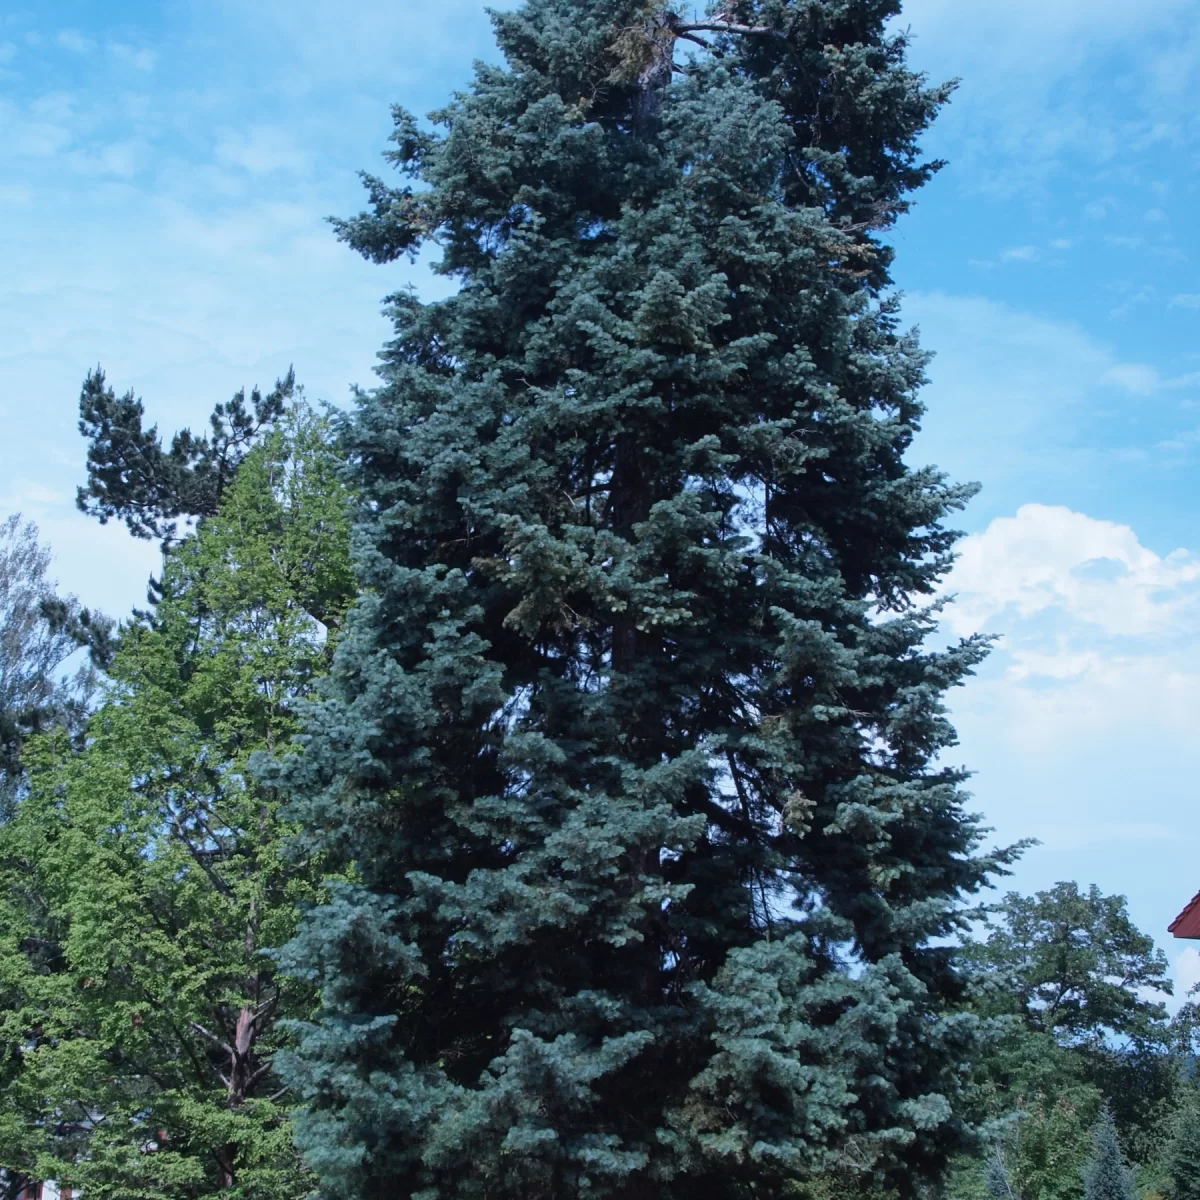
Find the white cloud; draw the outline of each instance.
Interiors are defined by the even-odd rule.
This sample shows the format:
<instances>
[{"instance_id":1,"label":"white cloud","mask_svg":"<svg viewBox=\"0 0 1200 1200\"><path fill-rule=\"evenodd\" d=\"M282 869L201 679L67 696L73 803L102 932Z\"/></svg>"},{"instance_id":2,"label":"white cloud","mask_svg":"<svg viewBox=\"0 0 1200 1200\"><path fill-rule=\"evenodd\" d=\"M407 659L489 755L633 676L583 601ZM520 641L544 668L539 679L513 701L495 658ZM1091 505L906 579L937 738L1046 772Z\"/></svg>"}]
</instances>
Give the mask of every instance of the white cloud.
<instances>
[{"instance_id":1,"label":"white cloud","mask_svg":"<svg viewBox=\"0 0 1200 1200\"><path fill-rule=\"evenodd\" d=\"M1026 891L1071 878L1130 896L1133 919L1165 942L1166 925L1200 886L1200 834L1194 823L1200 755L1194 724L1200 705L1200 558L1184 549L1164 554L1146 545L1131 527L1059 506L1028 504L963 541L962 554L945 587L959 597L946 613L947 632L1000 634L998 646L972 682L951 696L952 716L963 743L952 757L976 769L975 798L1003 841L1032 836L1043 843L1018 868L1015 886ZM1179 970L1195 968L1188 958Z\"/></svg>"},{"instance_id":2,"label":"white cloud","mask_svg":"<svg viewBox=\"0 0 1200 1200\"><path fill-rule=\"evenodd\" d=\"M110 54L123 64L128 65L139 71L148 72L153 70L157 62L157 54L149 48L140 48L118 42L110 42L107 48Z\"/></svg>"},{"instance_id":3,"label":"white cloud","mask_svg":"<svg viewBox=\"0 0 1200 1200\"><path fill-rule=\"evenodd\" d=\"M1053 610L1058 620L1053 647L1046 651L1042 637L1031 645L1028 626L1016 635L1009 652L1016 656L1013 677L1073 679L1109 669L1094 647L1093 633L1139 639L1177 633L1181 621L1193 619L1200 634L1200 559L1181 549L1164 557L1143 546L1130 526L1096 519L1060 506L1023 505L1014 517L996 518L984 532L963 539L959 559L947 585L958 597L947 618L955 632L976 632L1005 616L1020 623Z\"/></svg>"},{"instance_id":4,"label":"white cloud","mask_svg":"<svg viewBox=\"0 0 1200 1200\"><path fill-rule=\"evenodd\" d=\"M1002 261L1010 261L1029 262L1036 261L1040 256L1038 248L1032 245L1024 245L1006 250L1000 256Z\"/></svg>"},{"instance_id":5,"label":"white cloud","mask_svg":"<svg viewBox=\"0 0 1200 1200\"><path fill-rule=\"evenodd\" d=\"M985 530L963 540L960 557L944 588L957 597L946 613L946 627L958 636L983 631L1000 634L1000 644L982 675L955 704L966 729L988 730L986 755L1019 759L1025 769L1087 774L1107 755L1127 769L1138 762L1145 777L1150 762L1161 765L1175 756L1195 757L1194 721L1200 706L1200 557L1181 548L1163 556L1143 544L1129 526L1055 506L1028 503L1013 516L994 519ZM1109 810L1088 801L1085 787L1077 798L1058 797L1058 808L1045 808L1036 815L1037 834L1062 849L1102 841L1122 843L1196 836L1146 796L1126 797ZM1080 801L1088 815L1080 825Z\"/></svg>"},{"instance_id":6,"label":"white cloud","mask_svg":"<svg viewBox=\"0 0 1200 1200\"><path fill-rule=\"evenodd\" d=\"M285 130L275 127L260 126L249 130L228 132L217 141L215 152L216 160L224 165L239 167L253 175L260 175L278 171L298 172L307 168L312 155L300 149Z\"/></svg>"},{"instance_id":7,"label":"white cloud","mask_svg":"<svg viewBox=\"0 0 1200 1200\"><path fill-rule=\"evenodd\" d=\"M60 48L75 54L89 54L95 45L92 41L77 30L71 29L63 29L55 37L55 44Z\"/></svg>"},{"instance_id":8,"label":"white cloud","mask_svg":"<svg viewBox=\"0 0 1200 1200\"><path fill-rule=\"evenodd\" d=\"M1200 293L1181 293L1172 297L1170 301L1170 307L1200 308Z\"/></svg>"},{"instance_id":9,"label":"white cloud","mask_svg":"<svg viewBox=\"0 0 1200 1200\"><path fill-rule=\"evenodd\" d=\"M12 61L16 54L16 47L12 42L4 41L0 43L0 65L6 64Z\"/></svg>"},{"instance_id":10,"label":"white cloud","mask_svg":"<svg viewBox=\"0 0 1200 1200\"><path fill-rule=\"evenodd\" d=\"M1170 970L1175 982L1175 994L1170 1005L1172 1011L1177 1010L1187 999L1192 989L1200 985L1200 949L1193 945L1186 945L1174 955Z\"/></svg>"}]
</instances>

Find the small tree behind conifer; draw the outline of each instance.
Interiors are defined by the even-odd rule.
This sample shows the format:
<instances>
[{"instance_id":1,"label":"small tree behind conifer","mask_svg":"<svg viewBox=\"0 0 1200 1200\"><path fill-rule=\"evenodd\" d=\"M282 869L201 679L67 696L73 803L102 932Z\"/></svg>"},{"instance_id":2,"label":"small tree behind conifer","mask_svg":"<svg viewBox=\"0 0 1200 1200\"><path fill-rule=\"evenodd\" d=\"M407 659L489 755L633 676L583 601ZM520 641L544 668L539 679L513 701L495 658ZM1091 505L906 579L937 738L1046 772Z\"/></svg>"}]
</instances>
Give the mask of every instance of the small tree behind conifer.
<instances>
[{"instance_id":1,"label":"small tree behind conifer","mask_svg":"<svg viewBox=\"0 0 1200 1200\"><path fill-rule=\"evenodd\" d=\"M1177 1119L1173 1138L1167 1154L1167 1168L1171 1183L1171 1200L1200 1200L1200 1105L1193 1102L1182 1109Z\"/></svg>"},{"instance_id":2,"label":"small tree behind conifer","mask_svg":"<svg viewBox=\"0 0 1200 1200\"><path fill-rule=\"evenodd\" d=\"M1125 1163L1111 1111L1106 1106L1094 1133L1095 1147L1093 1156L1084 1172L1084 1200L1136 1200L1131 1174Z\"/></svg>"}]
</instances>

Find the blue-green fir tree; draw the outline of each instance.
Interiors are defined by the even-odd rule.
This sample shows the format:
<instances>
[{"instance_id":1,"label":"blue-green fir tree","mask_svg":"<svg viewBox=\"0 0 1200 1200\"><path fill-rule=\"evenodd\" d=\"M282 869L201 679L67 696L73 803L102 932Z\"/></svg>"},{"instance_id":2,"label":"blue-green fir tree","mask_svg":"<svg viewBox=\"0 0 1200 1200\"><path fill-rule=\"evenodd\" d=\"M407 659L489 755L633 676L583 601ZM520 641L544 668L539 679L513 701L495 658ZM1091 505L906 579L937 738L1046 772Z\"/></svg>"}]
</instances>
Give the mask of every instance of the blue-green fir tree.
<instances>
[{"instance_id":1,"label":"blue-green fir tree","mask_svg":"<svg viewBox=\"0 0 1200 1200\"><path fill-rule=\"evenodd\" d=\"M1131 1173L1126 1165L1111 1112L1105 1108L1094 1132L1094 1153L1084 1171L1084 1200L1137 1200Z\"/></svg>"},{"instance_id":2,"label":"blue-green fir tree","mask_svg":"<svg viewBox=\"0 0 1200 1200\"><path fill-rule=\"evenodd\" d=\"M925 357L889 295L889 228L938 164L921 161L917 140L949 93L907 68L896 0L740 0L700 18L653 0L532 0L493 19L505 66L479 65L472 84L426 125L397 108L391 160L408 182L367 178L370 210L337 226L349 245L382 264L433 246L457 294L436 304L397 294L378 388L363 398L349 437L360 497L356 553L363 593L340 645L332 689L310 716L302 751L277 767L314 844L353 874L306 922L287 960L322 996L285 1071L305 1106L297 1136L327 1195L448 1200L730 1200L771 1195L835 1163L860 1165L907 1188L938 1168L962 1134L950 1103L971 1039L970 1018L951 1013L959 985L946 944L961 899L1005 859L978 855L979 828L963 809L962 774L935 761L954 740L942 699L982 657L980 641L926 649L955 536L944 523L971 491L905 460L919 417Z\"/></svg>"}]
</instances>

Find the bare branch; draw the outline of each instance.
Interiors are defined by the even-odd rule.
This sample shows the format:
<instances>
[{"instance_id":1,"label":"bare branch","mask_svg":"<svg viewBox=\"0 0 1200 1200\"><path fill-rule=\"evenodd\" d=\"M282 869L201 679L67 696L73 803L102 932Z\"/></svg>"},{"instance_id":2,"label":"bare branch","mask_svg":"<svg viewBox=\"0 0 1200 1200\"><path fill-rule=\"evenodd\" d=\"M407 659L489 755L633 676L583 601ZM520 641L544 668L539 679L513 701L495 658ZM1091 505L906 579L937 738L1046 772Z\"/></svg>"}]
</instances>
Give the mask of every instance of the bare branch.
<instances>
[{"instance_id":1,"label":"bare branch","mask_svg":"<svg viewBox=\"0 0 1200 1200\"><path fill-rule=\"evenodd\" d=\"M248 1094L259 1081L267 1076L271 1071L273 1066L272 1062L268 1060L253 1071L247 1080L245 1086L245 1092Z\"/></svg>"},{"instance_id":2,"label":"bare branch","mask_svg":"<svg viewBox=\"0 0 1200 1200\"><path fill-rule=\"evenodd\" d=\"M729 33L756 36L785 36L782 32L768 26L752 26L730 21L715 19L703 22L681 23L673 28L678 37L691 33L709 32L714 33Z\"/></svg>"},{"instance_id":3,"label":"bare branch","mask_svg":"<svg viewBox=\"0 0 1200 1200\"><path fill-rule=\"evenodd\" d=\"M194 1020L190 1020L189 1025L194 1032L198 1033L231 1054L231 1047L221 1038Z\"/></svg>"}]
</instances>

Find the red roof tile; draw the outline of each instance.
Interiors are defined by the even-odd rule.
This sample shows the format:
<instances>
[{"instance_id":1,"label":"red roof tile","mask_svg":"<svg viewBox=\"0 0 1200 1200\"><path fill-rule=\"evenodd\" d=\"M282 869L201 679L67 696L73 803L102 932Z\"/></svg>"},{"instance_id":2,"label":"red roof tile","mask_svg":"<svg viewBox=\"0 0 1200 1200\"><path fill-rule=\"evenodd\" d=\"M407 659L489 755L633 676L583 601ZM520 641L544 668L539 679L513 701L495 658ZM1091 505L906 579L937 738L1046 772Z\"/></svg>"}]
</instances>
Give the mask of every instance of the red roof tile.
<instances>
[{"instance_id":1,"label":"red roof tile","mask_svg":"<svg viewBox=\"0 0 1200 1200\"><path fill-rule=\"evenodd\" d=\"M1200 939L1200 893L1196 894L1168 928L1168 932L1172 933L1175 938L1188 939Z\"/></svg>"}]
</instances>

